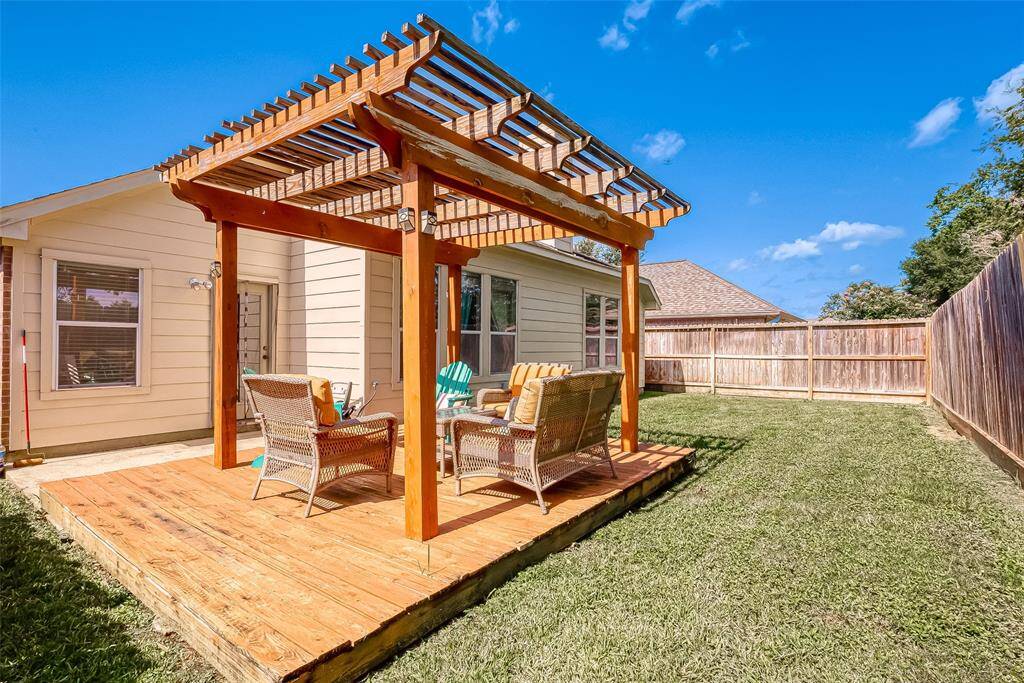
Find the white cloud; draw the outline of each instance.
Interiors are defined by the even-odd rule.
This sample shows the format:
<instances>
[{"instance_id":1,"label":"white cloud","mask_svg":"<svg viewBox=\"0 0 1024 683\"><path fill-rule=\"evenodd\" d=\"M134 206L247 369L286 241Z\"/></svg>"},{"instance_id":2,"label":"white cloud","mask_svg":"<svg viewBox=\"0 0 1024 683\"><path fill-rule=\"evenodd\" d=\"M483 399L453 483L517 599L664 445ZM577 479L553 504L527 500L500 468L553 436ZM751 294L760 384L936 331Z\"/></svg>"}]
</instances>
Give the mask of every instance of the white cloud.
<instances>
[{"instance_id":1,"label":"white cloud","mask_svg":"<svg viewBox=\"0 0 1024 683\"><path fill-rule=\"evenodd\" d=\"M859 264L852 264L848 269L849 274L854 275L858 275L864 271L864 267Z\"/></svg>"},{"instance_id":2,"label":"white cloud","mask_svg":"<svg viewBox=\"0 0 1024 683\"><path fill-rule=\"evenodd\" d=\"M491 0L486 7L473 13L472 18L472 37L475 42L488 45L492 44L501 23L502 15L497 0ZM517 29L519 25L518 19L512 18L505 25L505 32L510 33ZM508 28L512 25L511 30Z\"/></svg>"},{"instance_id":3,"label":"white cloud","mask_svg":"<svg viewBox=\"0 0 1024 683\"><path fill-rule=\"evenodd\" d=\"M705 52L706 56L710 59L714 59L718 54L720 50L718 43L717 42L710 45Z\"/></svg>"},{"instance_id":4,"label":"white cloud","mask_svg":"<svg viewBox=\"0 0 1024 683\"><path fill-rule=\"evenodd\" d=\"M754 190L749 193L747 201L748 205L755 206L761 204L765 201L763 197L758 190Z\"/></svg>"},{"instance_id":5,"label":"white cloud","mask_svg":"<svg viewBox=\"0 0 1024 683\"><path fill-rule=\"evenodd\" d=\"M760 255L764 258L769 258L774 261L782 261L794 258L805 258L821 254L818 243L812 240L807 240L799 238L792 242L775 245L761 250Z\"/></svg>"},{"instance_id":6,"label":"white cloud","mask_svg":"<svg viewBox=\"0 0 1024 683\"><path fill-rule=\"evenodd\" d=\"M885 226L872 223L840 221L826 224L825 228L813 240L825 242L840 242L843 249L847 251L853 250L867 243L875 243L897 238L903 234L903 229L893 226Z\"/></svg>"},{"instance_id":7,"label":"white cloud","mask_svg":"<svg viewBox=\"0 0 1024 683\"><path fill-rule=\"evenodd\" d=\"M963 98L948 98L940 102L921 119L914 124L914 136L908 144L908 148L913 148L935 144L946 138L952 131L952 127L960 117L961 112L960 103Z\"/></svg>"},{"instance_id":8,"label":"white cloud","mask_svg":"<svg viewBox=\"0 0 1024 683\"><path fill-rule=\"evenodd\" d=\"M549 102L553 102L555 98L555 94L551 90L551 84L549 81L545 86L541 88L538 94L542 97Z\"/></svg>"},{"instance_id":9,"label":"white cloud","mask_svg":"<svg viewBox=\"0 0 1024 683\"><path fill-rule=\"evenodd\" d=\"M706 7L716 7L720 4L720 0L685 0L679 8L676 14L676 19L684 24L688 24L689 22L698 11Z\"/></svg>"},{"instance_id":10,"label":"white cloud","mask_svg":"<svg viewBox=\"0 0 1024 683\"><path fill-rule=\"evenodd\" d=\"M603 47L615 51L620 51L629 47L629 40L627 36L620 31L618 25L614 24L606 29L604 33L598 40L599 44Z\"/></svg>"},{"instance_id":11,"label":"white cloud","mask_svg":"<svg viewBox=\"0 0 1024 683\"><path fill-rule=\"evenodd\" d=\"M996 117L998 112L1014 104L1018 98L1017 91L1024 82L1024 62L992 81L988 87L984 96L973 100L978 120L982 122Z\"/></svg>"},{"instance_id":12,"label":"white cloud","mask_svg":"<svg viewBox=\"0 0 1024 683\"><path fill-rule=\"evenodd\" d=\"M751 46L751 44L741 29L737 29L733 40L730 46L730 50L733 52L738 52Z\"/></svg>"},{"instance_id":13,"label":"white cloud","mask_svg":"<svg viewBox=\"0 0 1024 683\"><path fill-rule=\"evenodd\" d=\"M520 22L517 18L513 18L506 22L503 29L504 33L509 34L516 32L520 27Z\"/></svg>"},{"instance_id":14,"label":"white cloud","mask_svg":"<svg viewBox=\"0 0 1024 683\"><path fill-rule=\"evenodd\" d=\"M727 265L729 271L739 271L744 270L750 267L750 263L747 259L743 258L738 258L729 262L728 267Z\"/></svg>"},{"instance_id":15,"label":"white cloud","mask_svg":"<svg viewBox=\"0 0 1024 683\"><path fill-rule=\"evenodd\" d=\"M663 129L653 134L645 134L633 147L635 152L643 154L652 161L659 162L668 162L685 147L685 139L676 131Z\"/></svg>"},{"instance_id":16,"label":"white cloud","mask_svg":"<svg viewBox=\"0 0 1024 683\"><path fill-rule=\"evenodd\" d=\"M636 30L636 22L646 18L653 4L653 0L631 0L626 7L622 23L627 30L632 31Z\"/></svg>"}]
</instances>

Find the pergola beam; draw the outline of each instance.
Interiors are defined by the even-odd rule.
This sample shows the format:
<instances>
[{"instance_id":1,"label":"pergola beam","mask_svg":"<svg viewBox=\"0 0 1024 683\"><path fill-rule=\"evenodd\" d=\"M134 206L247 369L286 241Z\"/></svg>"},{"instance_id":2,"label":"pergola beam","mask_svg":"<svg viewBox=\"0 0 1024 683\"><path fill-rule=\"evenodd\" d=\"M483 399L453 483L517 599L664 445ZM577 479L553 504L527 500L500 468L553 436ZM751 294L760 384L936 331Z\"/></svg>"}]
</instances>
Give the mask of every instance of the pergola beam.
<instances>
[{"instance_id":1,"label":"pergola beam","mask_svg":"<svg viewBox=\"0 0 1024 683\"><path fill-rule=\"evenodd\" d=\"M464 246L478 248L525 242L569 236L575 232L567 230L513 213L498 214L475 219L441 225L439 236L443 239ZM659 208L654 210L644 210L626 213L627 216L652 228L661 227L678 215L672 210Z\"/></svg>"},{"instance_id":2,"label":"pergola beam","mask_svg":"<svg viewBox=\"0 0 1024 683\"><path fill-rule=\"evenodd\" d=\"M524 167L505 155L451 132L426 117L387 101L371 91L367 96L367 109L381 125L391 129L403 138L402 153L404 163L417 163L431 168L439 182L456 191L494 203L521 214L530 216L607 244L618 246L624 244L641 248L654 235L651 229L609 208L589 197L567 188L551 177Z\"/></svg>"},{"instance_id":3,"label":"pergola beam","mask_svg":"<svg viewBox=\"0 0 1024 683\"><path fill-rule=\"evenodd\" d=\"M398 172L399 159L389 160L385 150L379 146L368 150L355 152L351 155L252 189L248 193L266 199L278 200L292 198L305 194L322 190L366 177L382 171ZM526 110L532 100L532 93L527 93L462 116L442 124L451 130L470 139L479 141L500 135L501 127L508 121ZM558 164L550 168L558 168L570 154L575 153L571 148L559 145L557 152L553 146L545 157L543 150L522 155ZM579 141L572 141L580 152L585 146Z\"/></svg>"},{"instance_id":4,"label":"pergola beam","mask_svg":"<svg viewBox=\"0 0 1024 683\"><path fill-rule=\"evenodd\" d=\"M404 88L412 71L432 56L441 44L440 35L434 32L367 66L293 104L269 117L222 140L176 164L165 172L167 181L191 180L211 171L260 152L332 120L346 115L350 106L363 98L367 92L389 94Z\"/></svg>"},{"instance_id":5,"label":"pergola beam","mask_svg":"<svg viewBox=\"0 0 1024 683\"><path fill-rule=\"evenodd\" d=\"M208 221L225 221L267 232L323 242L392 255L402 255L402 232L352 219L329 215L308 209L263 199L190 181L178 181L170 186L176 197L200 208ZM437 263L464 265L479 254L479 250L439 240L436 251Z\"/></svg>"}]
</instances>

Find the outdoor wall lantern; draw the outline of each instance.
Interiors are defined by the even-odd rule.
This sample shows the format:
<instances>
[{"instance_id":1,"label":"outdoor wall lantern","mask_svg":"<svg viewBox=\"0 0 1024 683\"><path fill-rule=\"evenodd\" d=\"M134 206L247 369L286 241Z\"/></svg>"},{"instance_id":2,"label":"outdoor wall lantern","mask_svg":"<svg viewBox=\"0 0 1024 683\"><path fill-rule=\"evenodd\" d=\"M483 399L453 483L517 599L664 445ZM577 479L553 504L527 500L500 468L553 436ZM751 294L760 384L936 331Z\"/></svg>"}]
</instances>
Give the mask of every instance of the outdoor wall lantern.
<instances>
[{"instance_id":1,"label":"outdoor wall lantern","mask_svg":"<svg viewBox=\"0 0 1024 683\"><path fill-rule=\"evenodd\" d=\"M211 261L210 268L210 277L214 280L219 279L222 275L222 265L219 260Z\"/></svg>"},{"instance_id":2,"label":"outdoor wall lantern","mask_svg":"<svg viewBox=\"0 0 1024 683\"><path fill-rule=\"evenodd\" d=\"M398 220L400 228L405 232L411 232L415 230L415 226L412 220L412 209L407 207L399 208L398 215ZM435 212L429 211L422 211L423 215L421 219L423 234L433 235L437 226L437 217Z\"/></svg>"}]
</instances>

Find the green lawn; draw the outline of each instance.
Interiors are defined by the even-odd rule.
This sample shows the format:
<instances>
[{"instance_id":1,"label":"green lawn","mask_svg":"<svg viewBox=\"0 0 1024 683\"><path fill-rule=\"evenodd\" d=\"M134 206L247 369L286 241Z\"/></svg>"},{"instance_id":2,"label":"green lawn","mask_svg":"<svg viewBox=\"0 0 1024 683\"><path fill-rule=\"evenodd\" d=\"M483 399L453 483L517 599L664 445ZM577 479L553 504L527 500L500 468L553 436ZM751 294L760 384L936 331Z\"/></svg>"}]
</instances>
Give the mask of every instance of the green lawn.
<instances>
[{"instance_id":1,"label":"green lawn","mask_svg":"<svg viewBox=\"0 0 1024 683\"><path fill-rule=\"evenodd\" d=\"M697 471L655 499L566 550L520 573L485 601L374 674L372 680L594 681L598 680L789 681L817 680L1024 681L1024 494L973 447L951 433L934 413L924 407L666 395L646 397L641 406L643 439L700 448ZM0 681L204 681L215 676L178 640L153 633L151 615L71 544L64 543L8 484L0 484Z\"/></svg>"},{"instance_id":2,"label":"green lawn","mask_svg":"<svg viewBox=\"0 0 1024 683\"><path fill-rule=\"evenodd\" d=\"M373 681L440 680L586 680L801 681L805 680L1024 681L1024 495L977 450L951 433L934 413L924 407L668 395L647 397L640 408L643 439L701 448L697 472L649 503L601 529L582 542L522 572L486 601L377 672Z\"/></svg>"}]
</instances>

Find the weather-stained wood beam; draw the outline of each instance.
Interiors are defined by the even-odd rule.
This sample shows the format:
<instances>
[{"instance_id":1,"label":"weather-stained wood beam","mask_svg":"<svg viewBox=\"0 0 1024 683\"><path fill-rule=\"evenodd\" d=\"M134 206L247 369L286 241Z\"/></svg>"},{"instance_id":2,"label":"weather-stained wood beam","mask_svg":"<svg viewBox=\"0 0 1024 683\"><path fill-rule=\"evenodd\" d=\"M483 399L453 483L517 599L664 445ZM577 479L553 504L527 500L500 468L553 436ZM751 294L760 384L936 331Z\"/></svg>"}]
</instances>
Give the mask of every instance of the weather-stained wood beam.
<instances>
[{"instance_id":1,"label":"weather-stained wood beam","mask_svg":"<svg viewBox=\"0 0 1024 683\"><path fill-rule=\"evenodd\" d=\"M315 207L316 210L334 215L356 217L360 214L366 214L397 209L402 203L400 185L327 202ZM474 198L469 198L435 204L438 222L442 224L482 217L507 211L504 207ZM606 197L596 197L597 201L625 214L639 211L644 204L658 199L663 194L661 190ZM437 198L442 199L451 192L446 188L436 188ZM397 221L378 223L389 227L397 227ZM605 175L602 179L607 180L611 176Z\"/></svg>"},{"instance_id":2,"label":"weather-stained wood beam","mask_svg":"<svg viewBox=\"0 0 1024 683\"><path fill-rule=\"evenodd\" d=\"M639 251L635 248L626 245L621 252L621 360L624 377L621 392L621 443L623 451L633 453L639 449L638 434L638 417L640 372L641 316L639 289Z\"/></svg>"},{"instance_id":3,"label":"weather-stained wood beam","mask_svg":"<svg viewBox=\"0 0 1024 683\"><path fill-rule=\"evenodd\" d=\"M367 92L389 94L404 88L412 71L431 57L441 45L440 34L433 32L374 63L362 67L357 71L274 114L204 149L169 168L165 172L167 181L191 180L220 167L264 150L334 119L347 114L350 105L361 100Z\"/></svg>"},{"instance_id":4,"label":"weather-stained wood beam","mask_svg":"<svg viewBox=\"0 0 1024 683\"><path fill-rule=\"evenodd\" d=\"M214 444L214 466L218 469L230 469L237 465L237 449L238 357L238 225L226 220L217 220L215 233L216 259L220 264L220 276L216 279L214 291L213 360L213 385L212 389Z\"/></svg>"},{"instance_id":5,"label":"weather-stained wood beam","mask_svg":"<svg viewBox=\"0 0 1024 683\"><path fill-rule=\"evenodd\" d=\"M331 162L322 166L289 176L274 182L253 188L248 194L265 199L276 200L290 199L304 194L321 190L366 177L379 172L395 168L381 147L375 147Z\"/></svg>"},{"instance_id":6,"label":"weather-stained wood beam","mask_svg":"<svg viewBox=\"0 0 1024 683\"><path fill-rule=\"evenodd\" d=\"M438 524L435 406L433 394L436 378L434 288L434 251L439 244L432 234L426 219L434 204L434 188L432 173L426 168L407 162L402 167L403 192L413 225L401 232L402 245L403 399L404 433L405 531L407 538L425 542L438 534Z\"/></svg>"},{"instance_id":7,"label":"weather-stained wood beam","mask_svg":"<svg viewBox=\"0 0 1024 683\"><path fill-rule=\"evenodd\" d=\"M575 233L540 221L514 213L500 214L439 225L439 237L460 245L477 248L533 241L571 235ZM672 210L665 209L631 212L625 215L650 227L661 227L675 216Z\"/></svg>"},{"instance_id":8,"label":"weather-stained wood beam","mask_svg":"<svg viewBox=\"0 0 1024 683\"><path fill-rule=\"evenodd\" d=\"M228 221L241 226L272 233L324 242L392 255L402 255L402 237L399 231L348 218L330 215L304 208L249 196L244 194L190 181L178 181L170 186L176 197L199 208L208 221ZM478 250L453 243L438 241L436 253L437 263L464 265L479 254Z\"/></svg>"},{"instance_id":9,"label":"weather-stained wood beam","mask_svg":"<svg viewBox=\"0 0 1024 683\"><path fill-rule=\"evenodd\" d=\"M252 189L248 193L266 199L279 200L292 198L356 180L386 170L391 170L397 173L401 160L397 158L391 159L383 147L375 147L325 164ZM444 123L445 127L473 140L481 140L499 135L502 124L526 110L532 94L513 98L465 115ZM560 155L551 150L548 163L560 159L555 169L574 152L567 149L559 150Z\"/></svg>"},{"instance_id":10,"label":"weather-stained wood beam","mask_svg":"<svg viewBox=\"0 0 1024 683\"><path fill-rule=\"evenodd\" d=\"M523 166L505 155L456 134L426 117L390 102L373 92L368 92L366 105L371 114L384 126L392 129L403 138L403 161L430 167L440 183L458 192L479 198L610 245L628 245L640 248L653 236L653 230L607 207L591 198L562 185L555 179Z\"/></svg>"}]
</instances>

